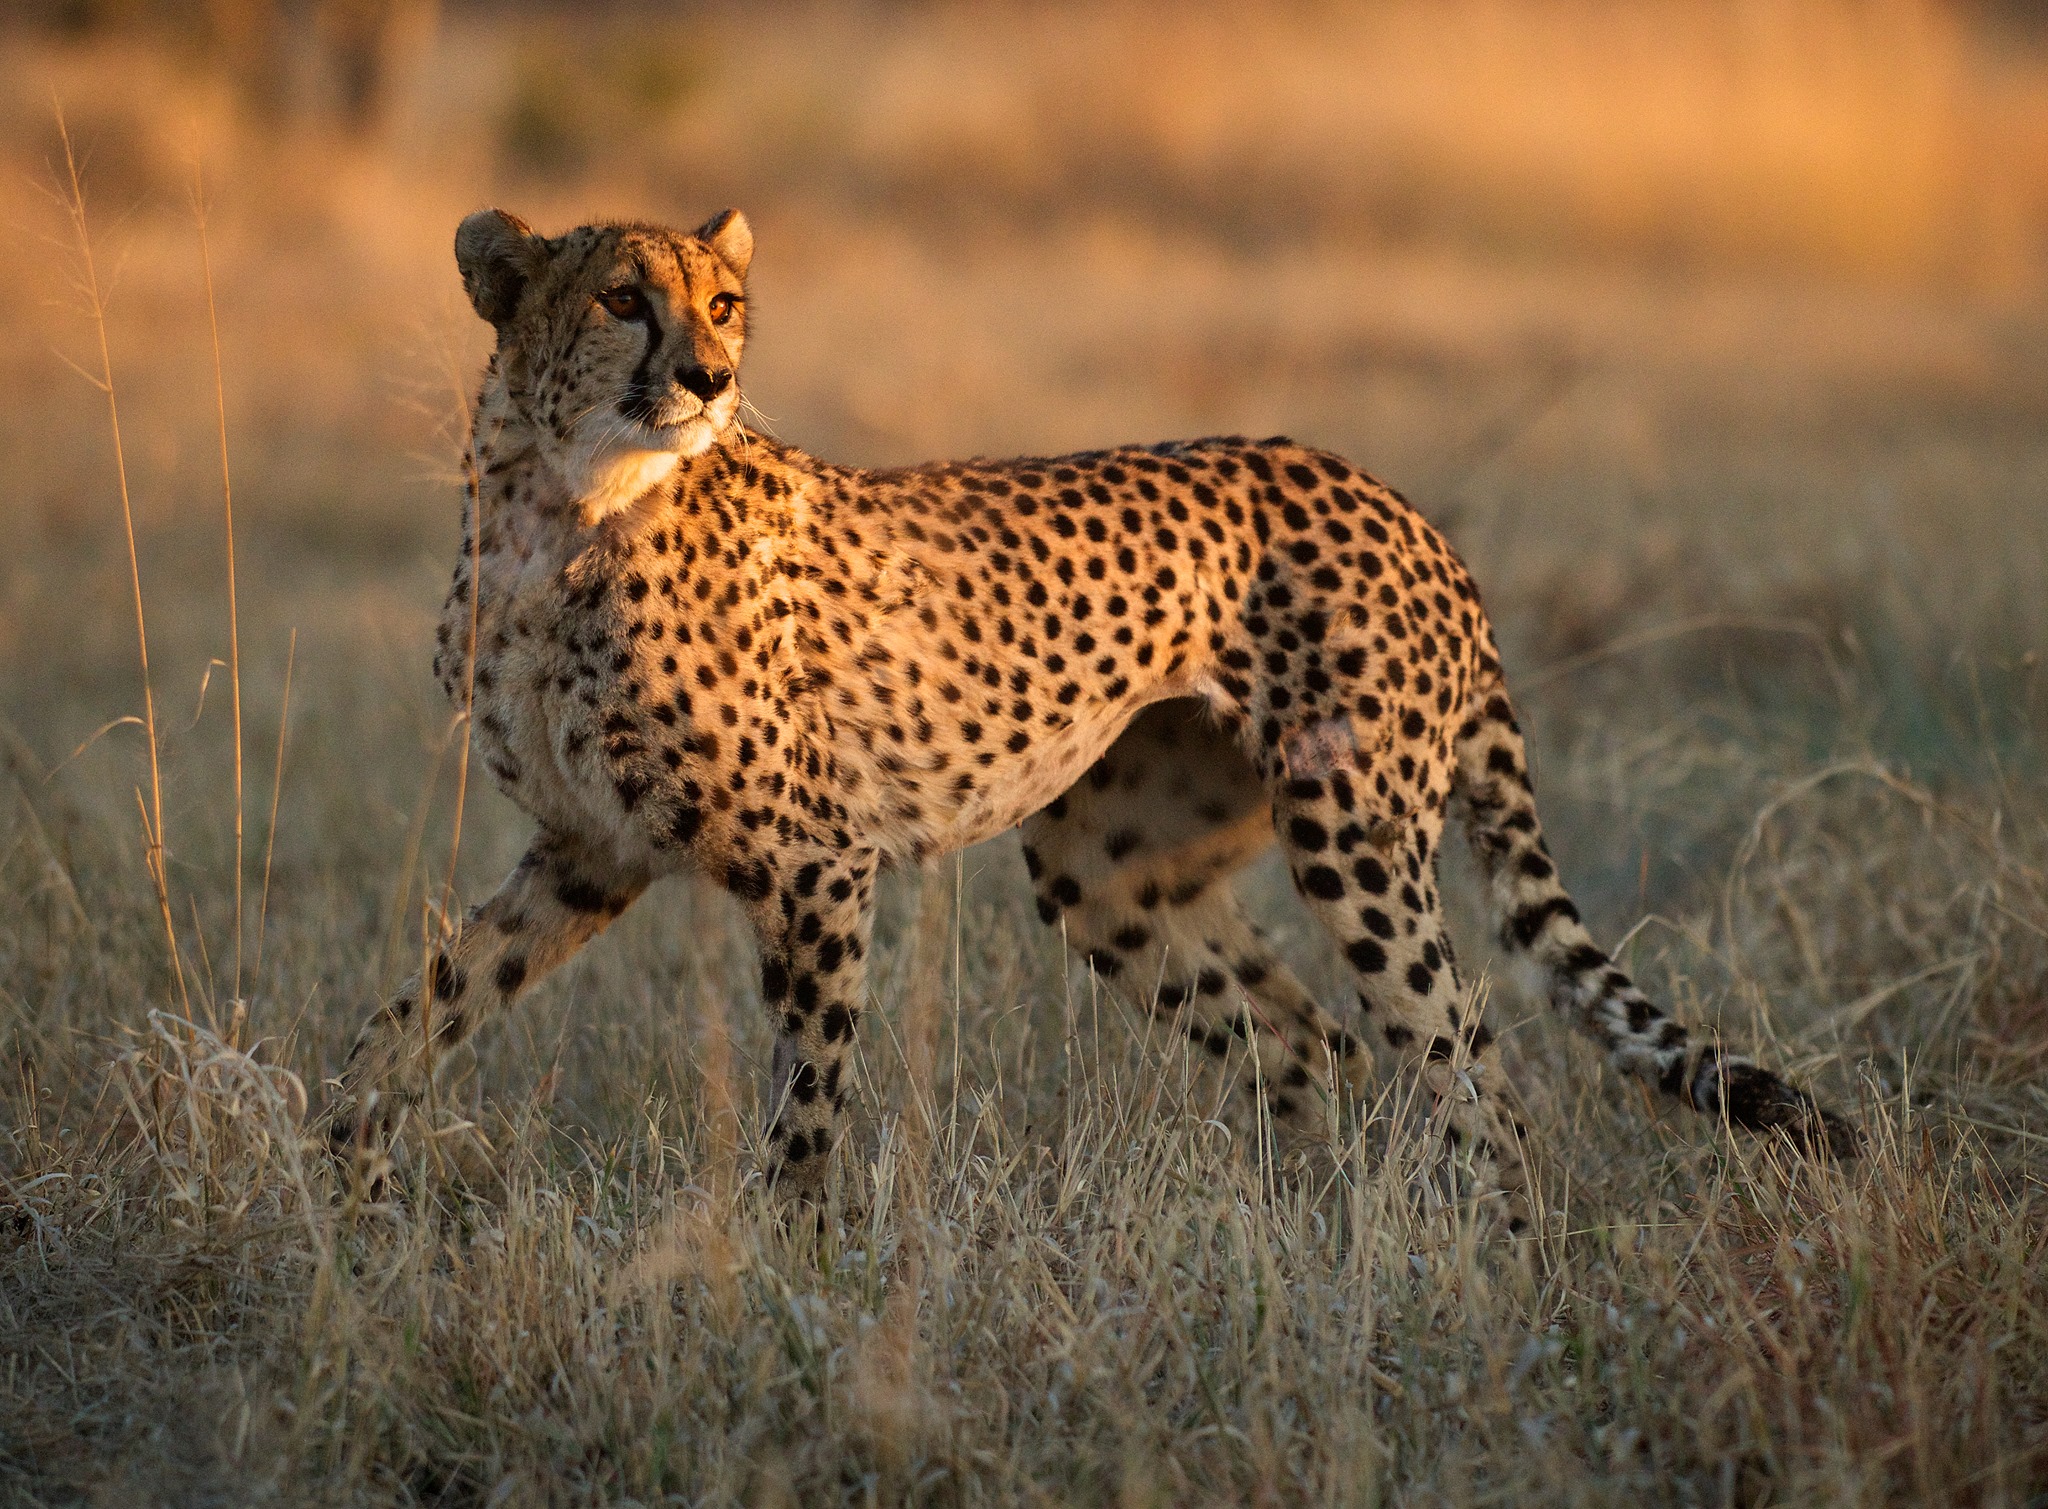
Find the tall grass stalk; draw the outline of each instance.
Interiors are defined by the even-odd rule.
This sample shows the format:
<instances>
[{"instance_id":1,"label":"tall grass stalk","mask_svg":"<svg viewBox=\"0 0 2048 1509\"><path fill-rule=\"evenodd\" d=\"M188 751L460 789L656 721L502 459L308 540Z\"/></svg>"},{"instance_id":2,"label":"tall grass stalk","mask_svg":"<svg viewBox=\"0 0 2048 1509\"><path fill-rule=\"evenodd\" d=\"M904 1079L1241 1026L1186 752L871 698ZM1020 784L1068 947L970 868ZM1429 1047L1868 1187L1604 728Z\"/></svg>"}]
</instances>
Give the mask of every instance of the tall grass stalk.
<instances>
[{"instance_id":1,"label":"tall grass stalk","mask_svg":"<svg viewBox=\"0 0 2048 1509\"><path fill-rule=\"evenodd\" d=\"M99 278L87 217L83 183L69 128L59 105L54 113L64 156L66 178L62 201L71 225L83 275L76 284L93 321L99 356L99 374L71 365L106 398L130 572L144 706L143 722L149 769L149 793L146 806L139 788L137 794L145 838L145 856L165 933L169 961L186 1021L191 1021L191 1002L168 891L159 742L149 658L149 645L126 457L108 338L105 298Z\"/></svg>"},{"instance_id":2,"label":"tall grass stalk","mask_svg":"<svg viewBox=\"0 0 2048 1509\"><path fill-rule=\"evenodd\" d=\"M273 783L265 848L263 879L259 897L258 927L254 968L260 974L263 955L286 749L292 682L296 659L297 631L295 627L290 634L284 678L275 756Z\"/></svg>"},{"instance_id":3,"label":"tall grass stalk","mask_svg":"<svg viewBox=\"0 0 2048 1509\"><path fill-rule=\"evenodd\" d=\"M244 804L242 682L239 648L239 621L232 484L229 458L223 370L204 186L200 167L194 163L192 198L204 277L213 370L225 540L226 585L230 659L234 806L234 967L232 1000L241 1002L244 982Z\"/></svg>"}]
</instances>

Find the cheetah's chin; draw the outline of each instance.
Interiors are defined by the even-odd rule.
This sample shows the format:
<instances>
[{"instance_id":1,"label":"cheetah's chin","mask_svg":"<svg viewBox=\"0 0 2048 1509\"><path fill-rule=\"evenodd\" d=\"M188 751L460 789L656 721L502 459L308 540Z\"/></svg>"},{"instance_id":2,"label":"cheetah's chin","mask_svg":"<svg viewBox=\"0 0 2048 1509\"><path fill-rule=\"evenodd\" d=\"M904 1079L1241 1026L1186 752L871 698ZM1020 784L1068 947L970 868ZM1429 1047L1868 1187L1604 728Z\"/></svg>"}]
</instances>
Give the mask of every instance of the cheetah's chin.
<instances>
[{"instance_id":1,"label":"cheetah's chin","mask_svg":"<svg viewBox=\"0 0 2048 1509\"><path fill-rule=\"evenodd\" d=\"M617 454L629 454L644 450L688 458L703 454L733 422L730 410L716 411L699 405L690 415L668 422L648 420L632 422L623 435L615 435L606 449Z\"/></svg>"}]
</instances>

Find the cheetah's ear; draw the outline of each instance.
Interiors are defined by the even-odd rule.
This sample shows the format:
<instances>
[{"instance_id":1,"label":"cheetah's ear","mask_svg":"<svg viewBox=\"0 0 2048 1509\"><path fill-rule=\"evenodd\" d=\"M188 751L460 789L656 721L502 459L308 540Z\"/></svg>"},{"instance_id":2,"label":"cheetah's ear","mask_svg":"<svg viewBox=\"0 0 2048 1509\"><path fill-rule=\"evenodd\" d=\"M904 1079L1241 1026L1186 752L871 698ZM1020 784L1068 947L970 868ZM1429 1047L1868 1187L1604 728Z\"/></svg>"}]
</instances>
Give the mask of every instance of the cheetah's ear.
<instances>
[{"instance_id":1,"label":"cheetah's ear","mask_svg":"<svg viewBox=\"0 0 2048 1509\"><path fill-rule=\"evenodd\" d=\"M541 260L541 245L525 223L504 211L492 209L474 213L463 219L455 235L455 252L465 289L478 315L501 329L511 319L528 280Z\"/></svg>"},{"instance_id":2,"label":"cheetah's ear","mask_svg":"<svg viewBox=\"0 0 2048 1509\"><path fill-rule=\"evenodd\" d=\"M754 242L750 226L742 211L728 208L712 218L694 234L731 267L735 275L744 280L754 251Z\"/></svg>"}]
</instances>

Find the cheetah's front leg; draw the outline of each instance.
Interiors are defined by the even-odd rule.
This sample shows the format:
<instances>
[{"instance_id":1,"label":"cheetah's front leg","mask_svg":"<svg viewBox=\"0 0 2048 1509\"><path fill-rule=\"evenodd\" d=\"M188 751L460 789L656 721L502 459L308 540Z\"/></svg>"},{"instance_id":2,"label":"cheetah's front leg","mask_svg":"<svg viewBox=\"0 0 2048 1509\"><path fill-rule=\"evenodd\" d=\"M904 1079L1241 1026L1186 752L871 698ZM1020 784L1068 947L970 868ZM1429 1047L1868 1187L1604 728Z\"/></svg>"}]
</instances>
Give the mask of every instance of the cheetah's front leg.
<instances>
[{"instance_id":1,"label":"cheetah's front leg","mask_svg":"<svg viewBox=\"0 0 2048 1509\"><path fill-rule=\"evenodd\" d=\"M368 1019L360 1031L325 1112L329 1143L338 1152L380 1153L396 1133L407 1111L423 1099L438 1064L488 1016L502 1010L520 991L563 962L625 910L649 884L649 878L568 839L543 832L494 895L467 915L455 940Z\"/></svg>"},{"instance_id":2,"label":"cheetah's front leg","mask_svg":"<svg viewBox=\"0 0 2048 1509\"><path fill-rule=\"evenodd\" d=\"M765 1109L769 1147L768 1175L780 1191L804 1200L822 1197L851 1076L848 1061L864 1003L865 961L871 933L873 884L880 858L872 851L855 850L785 866L767 896L755 902L752 914L761 946L763 1003L775 1018L777 1036Z\"/></svg>"}]
</instances>

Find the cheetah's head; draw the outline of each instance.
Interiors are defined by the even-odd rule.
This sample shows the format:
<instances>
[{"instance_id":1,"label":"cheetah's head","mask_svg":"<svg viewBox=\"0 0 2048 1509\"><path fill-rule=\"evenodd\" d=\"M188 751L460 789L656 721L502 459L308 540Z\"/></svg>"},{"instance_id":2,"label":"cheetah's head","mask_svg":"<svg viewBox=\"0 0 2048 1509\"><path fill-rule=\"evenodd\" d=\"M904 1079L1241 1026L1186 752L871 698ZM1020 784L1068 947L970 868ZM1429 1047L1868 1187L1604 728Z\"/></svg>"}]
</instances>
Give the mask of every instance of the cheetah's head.
<instances>
[{"instance_id":1,"label":"cheetah's head","mask_svg":"<svg viewBox=\"0 0 2048 1509\"><path fill-rule=\"evenodd\" d=\"M475 310L498 331L496 377L533 422L544 452L576 498L597 514L633 501L671 472L680 457L700 454L734 423L740 399L737 371L746 331L745 277L753 250L752 233L742 213L728 209L691 234L643 224L597 224L547 239L504 211L486 210L467 216L457 231L454 247L466 290Z\"/></svg>"}]
</instances>

